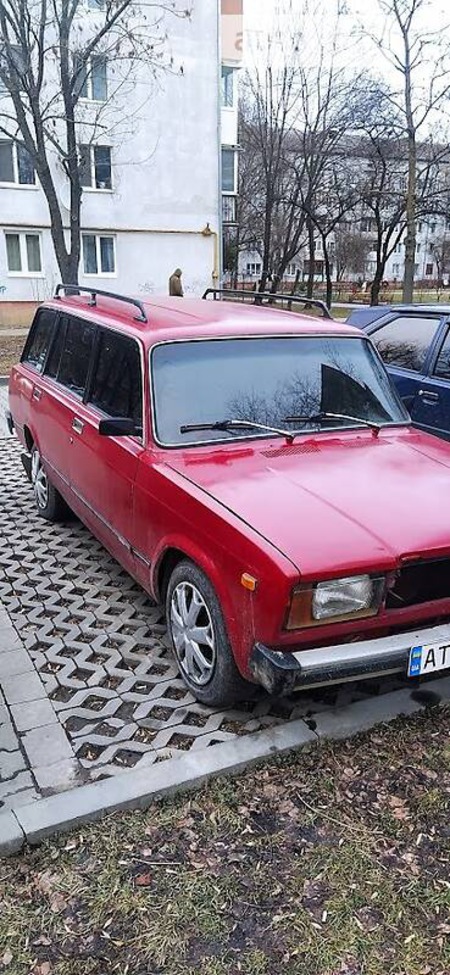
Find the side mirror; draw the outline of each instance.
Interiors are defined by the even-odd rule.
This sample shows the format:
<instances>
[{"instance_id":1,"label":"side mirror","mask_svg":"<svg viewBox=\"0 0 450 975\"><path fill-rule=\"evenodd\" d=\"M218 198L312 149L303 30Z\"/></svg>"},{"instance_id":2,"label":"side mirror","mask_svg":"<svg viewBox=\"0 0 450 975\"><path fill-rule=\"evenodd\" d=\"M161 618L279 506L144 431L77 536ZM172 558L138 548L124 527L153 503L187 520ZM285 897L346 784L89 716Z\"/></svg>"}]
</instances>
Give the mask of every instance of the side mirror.
<instances>
[{"instance_id":1,"label":"side mirror","mask_svg":"<svg viewBox=\"0 0 450 975\"><path fill-rule=\"evenodd\" d=\"M138 436L142 435L142 427L137 426L132 418L122 417L116 417L118 418L104 419L100 420L98 430L101 436L119 437L122 436Z\"/></svg>"}]
</instances>

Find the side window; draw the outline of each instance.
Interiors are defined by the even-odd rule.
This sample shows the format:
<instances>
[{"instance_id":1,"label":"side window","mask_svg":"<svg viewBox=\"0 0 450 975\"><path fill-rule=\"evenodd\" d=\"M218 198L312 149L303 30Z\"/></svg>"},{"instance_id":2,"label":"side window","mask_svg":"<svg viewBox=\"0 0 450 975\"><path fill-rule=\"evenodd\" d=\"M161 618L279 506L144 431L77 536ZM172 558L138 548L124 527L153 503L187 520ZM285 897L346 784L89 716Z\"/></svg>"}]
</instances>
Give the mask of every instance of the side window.
<instances>
[{"instance_id":1,"label":"side window","mask_svg":"<svg viewBox=\"0 0 450 975\"><path fill-rule=\"evenodd\" d=\"M64 345L64 340L67 321L67 316L61 316L58 321L46 365L45 370L45 375L56 378L58 372Z\"/></svg>"},{"instance_id":2,"label":"side window","mask_svg":"<svg viewBox=\"0 0 450 975\"><path fill-rule=\"evenodd\" d=\"M136 342L112 331L102 330L96 366L91 385L90 402L109 416L132 418L137 426L142 426L142 381L139 348Z\"/></svg>"},{"instance_id":3,"label":"side window","mask_svg":"<svg viewBox=\"0 0 450 975\"><path fill-rule=\"evenodd\" d=\"M78 395L83 396L86 384L96 328L93 324L85 322L74 317L68 317L65 330L65 339L57 376L58 381Z\"/></svg>"},{"instance_id":4,"label":"side window","mask_svg":"<svg viewBox=\"0 0 450 975\"><path fill-rule=\"evenodd\" d=\"M450 331L448 331L437 360L434 371L434 375L438 377L450 380Z\"/></svg>"},{"instance_id":5,"label":"side window","mask_svg":"<svg viewBox=\"0 0 450 975\"><path fill-rule=\"evenodd\" d=\"M40 372L42 372L45 361L51 342L56 316L55 310L47 309L42 309L37 313L32 326L24 350L21 361L25 362L33 367Z\"/></svg>"},{"instance_id":6,"label":"side window","mask_svg":"<svg viewBox=\"0 0 450 975\"><path fill-rule=\"evenodd\" d=\"M440 322L438 318L411 316L402 316L391 321L370 335L386 365L396 366L417 372L422 372L429 348Z\"/></svg>"}]
</instances>

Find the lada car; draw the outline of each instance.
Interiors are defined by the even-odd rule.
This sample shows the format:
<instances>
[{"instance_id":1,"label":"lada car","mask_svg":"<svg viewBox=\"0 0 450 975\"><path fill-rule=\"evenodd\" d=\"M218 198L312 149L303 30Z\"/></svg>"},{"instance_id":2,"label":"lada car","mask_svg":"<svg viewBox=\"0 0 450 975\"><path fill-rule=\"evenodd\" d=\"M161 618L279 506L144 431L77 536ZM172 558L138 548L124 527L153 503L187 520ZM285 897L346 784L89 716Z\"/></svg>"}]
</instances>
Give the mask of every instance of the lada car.
<instances>
[{"instance_id":1,"label":"lada car","mask_svg":"<svg viewBox=\"0 0 450 975\"><path fill-rule=\"evenodd\" d=\"M415 428L367 334L345 324L268 307L220 300L150 298L143 301L98 291L59 287L55 298L39 306L19 364L10 373L8 422L22 444L24 465L31 479L38 512L46 520L62 518L68 506L155 600L165 601L169 633L182 678L198 700L208 705L225 705L249 694L253 683L276 695L311 686L396 673L412 680L450 667L450 445Z\"/></svg>"}]
</instances>

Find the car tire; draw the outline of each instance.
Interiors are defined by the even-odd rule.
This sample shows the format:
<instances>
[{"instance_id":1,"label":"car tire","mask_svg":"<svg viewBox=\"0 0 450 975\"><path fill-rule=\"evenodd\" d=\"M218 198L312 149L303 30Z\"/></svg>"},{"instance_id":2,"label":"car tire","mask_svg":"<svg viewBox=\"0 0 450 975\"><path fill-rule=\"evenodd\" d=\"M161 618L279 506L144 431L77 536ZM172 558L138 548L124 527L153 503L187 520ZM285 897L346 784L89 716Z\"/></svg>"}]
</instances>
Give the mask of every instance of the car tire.
<instances>
[{"instance_id":1,"label":"car tire","mask_svg":"<svg viewBox=\"0 0 450 975\"><path fill-rule=\"evenodd\" d=\"M166 614L168 630L177 664L185 684L200 703L211 706L226 706L243 699L251 699L254 695L255 688L241 676L235 664L219 600L207 576L192 561L184 560L174 568L169 581L166 598ZM186 640L186 633L196 630L200 640Z\"/></svg>"},{"instance_id":2,"label":"car tire","mask_svg":"<svg viewBox=\"0 0 450 975\"><path fill-rule=\"evenodd\" d=\"M52 522L61 520L67 517L69 510L63 498L51 482L43 466L39 452L37 448L33 447L31 455L31 481L38 514L44 519Z\"/></svg>"}]
</instances>

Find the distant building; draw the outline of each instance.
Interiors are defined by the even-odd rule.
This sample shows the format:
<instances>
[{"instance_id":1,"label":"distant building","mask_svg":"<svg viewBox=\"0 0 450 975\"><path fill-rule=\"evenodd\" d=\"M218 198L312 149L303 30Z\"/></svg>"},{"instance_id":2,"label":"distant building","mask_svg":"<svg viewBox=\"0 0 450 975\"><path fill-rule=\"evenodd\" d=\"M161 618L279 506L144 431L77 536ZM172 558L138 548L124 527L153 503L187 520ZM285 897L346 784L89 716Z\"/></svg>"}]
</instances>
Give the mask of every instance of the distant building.
<instances>
[{"instance_id":1,"label":"distant building","mask_svg":"<svg viewBox=\"0 0 450 975\"><path fill-rule=\"evenodd\" d=\"M119 123L95 144L81 148L80 161L83 176L82 233L79 284L140 295L167 292L167 281L176 266L182 267L185 293L200 294L207 287L219 283L221 271L222 210L225 224L234 220L237 183L237 69L240 65L242 41L242 0L194 0L191 19L167 18L168 44L175 61L183 65L183 73L166 73L147 98L152 79L140 65L136 86L126 114L131 121L126 138ZM41 300L51 294L60 276L53 248L47 202L25 148L2 136L0 140L0 302ZM93 65L83 93L84 104L95 106L109 98L110 66L103 56ZM69 227L69 181L55 152L53 159L59 202ZM90 18L98 17L106 0L87 0L79 14L87 31ZM9 96L0 87L0 112L8 110Z\"/></svg>"}]
</instances>

